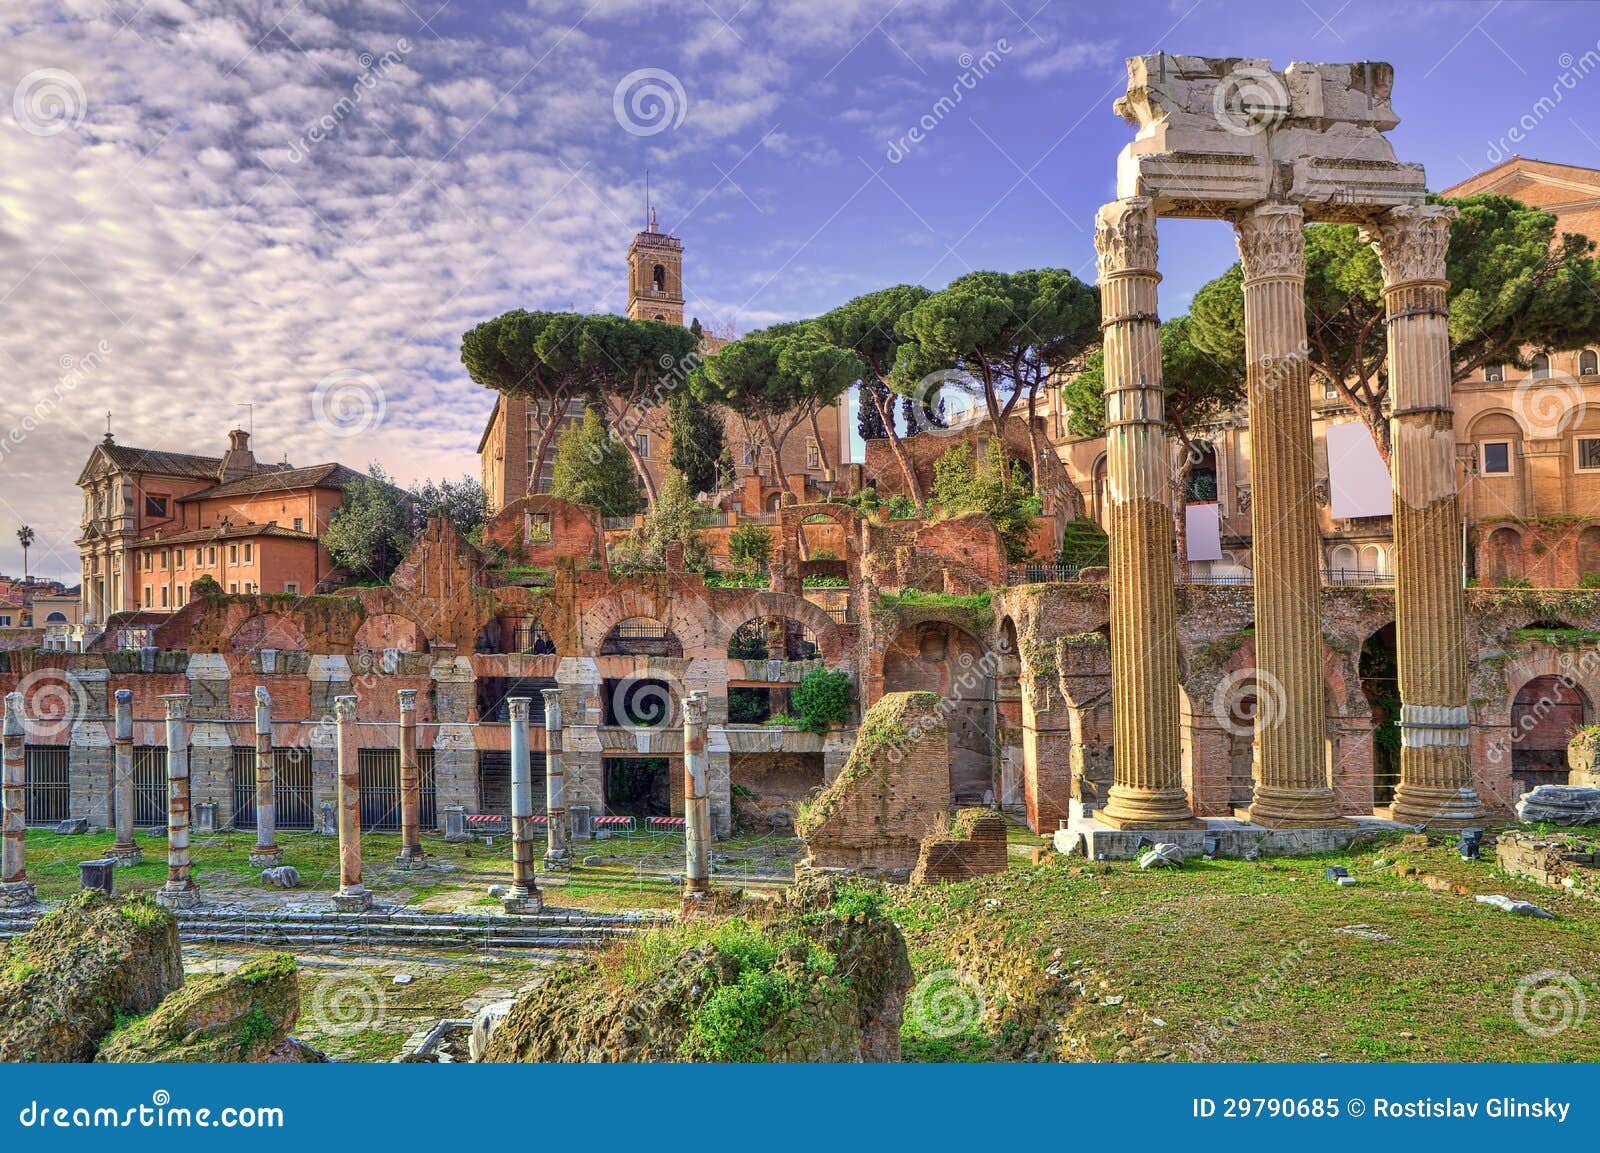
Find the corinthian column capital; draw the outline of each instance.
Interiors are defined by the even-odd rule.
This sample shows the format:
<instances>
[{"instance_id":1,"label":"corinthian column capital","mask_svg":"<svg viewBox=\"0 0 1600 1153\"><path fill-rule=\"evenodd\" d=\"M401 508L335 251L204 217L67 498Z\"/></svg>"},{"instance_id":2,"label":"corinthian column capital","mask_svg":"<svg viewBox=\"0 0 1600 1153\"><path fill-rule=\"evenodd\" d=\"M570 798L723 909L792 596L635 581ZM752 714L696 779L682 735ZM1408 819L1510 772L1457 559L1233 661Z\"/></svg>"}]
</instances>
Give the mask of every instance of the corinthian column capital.
<instances>
[{"instance_id":1,"label":"corinthian column capital","mask_svg":"<svg viewBox=\"0 0 1600 1153\"><path fill-rule=\"evenodd\" d=\"M1300 206L1288 204L1261 204L1235 220L1236 239L1245 279L1251 281L1279 277L1305 278L1304 214Z\"/></svg>"},{"instance_id":2,"label":"corinthian column capital","mask_svg":"<svg viewBox=\"0 0 1600 1153\"><path fill-rule=\"evenodd\" d=\"M1383 215L1374 226L1363 230L1362 235L1377 251L1387 287L1416 282L1445 282L1450 222L1460 214L1456 207L1443 205L1407 205L1393 208Z\"/></svg>"},{"instance_id":3,"label":"corinthian column capital","mask_svg":"<svg viewBox=\"0 0 1600 1153\"><path fill-rule=\"evenodd\" d=\"M1128 271L1154 272L1157 266L1157 241L1156 216L1151 198L1139 196L1110 202L1100 208L1096 217L1095 240L1100 278Z\"/></svg>"}]
</instances>

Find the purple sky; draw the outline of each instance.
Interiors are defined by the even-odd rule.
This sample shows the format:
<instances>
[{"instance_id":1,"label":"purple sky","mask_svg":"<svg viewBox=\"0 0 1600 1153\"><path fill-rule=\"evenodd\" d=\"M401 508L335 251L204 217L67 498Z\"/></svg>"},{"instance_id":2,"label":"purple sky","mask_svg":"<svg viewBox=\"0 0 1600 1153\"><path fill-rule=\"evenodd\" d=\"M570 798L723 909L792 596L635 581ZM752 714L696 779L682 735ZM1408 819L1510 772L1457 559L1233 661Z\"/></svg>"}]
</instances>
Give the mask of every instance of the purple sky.
<instances>
[{"instance_id":1,"label":"purple sky","mask_svg":"<svg viewBox=\"0 0 1600 1153\"><path fill-rule=\"evenodd\" d=\"M1588 3L1370 3L1365 0L1085 4L1031 0L599 0L498 7L405 0L239 4L49 0L0 6L0 572L20 571L15 525L34 525L33 572L76 580L77 474L110 411L121 442L218 454L252 403L258 455L298 463L380 461L403 480L477 472L474 449L491 401L459 368L459 334L510 306L621 310L624 252L643 215L643 172L650 168L662 224L684 237L689 310L711 328L748 329L824 310L866 290L909 280L936 287L971 269L1062 265L1092 279L1091 216L1113 194L1114 156L1132 132L1109 108L1124 87L1124 56L1154 51L1328 61L1388 60L1396 66L1397 150L1443 188L1512 152L1600 167L1600 6ZM1170 222L1163 226L1164 314L1180 314L1193 290L1233 260L1231 233L1219 223ZM965 74L974 83L919 143L905 136ZM629 108L640 83L665 96L665 118Z\"/></svg>"}]
</instances>

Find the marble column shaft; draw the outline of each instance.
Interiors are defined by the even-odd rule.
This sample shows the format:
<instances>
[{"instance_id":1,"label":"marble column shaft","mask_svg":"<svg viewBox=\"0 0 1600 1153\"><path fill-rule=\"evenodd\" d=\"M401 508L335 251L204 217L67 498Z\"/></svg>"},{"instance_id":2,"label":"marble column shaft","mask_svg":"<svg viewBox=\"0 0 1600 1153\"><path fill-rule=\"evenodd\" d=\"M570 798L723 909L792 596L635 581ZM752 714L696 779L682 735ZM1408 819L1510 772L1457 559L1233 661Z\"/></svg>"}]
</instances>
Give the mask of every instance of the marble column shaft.
<instances>
[{"instance_id":1,"label":"marble column shaft","mask_svg":"<svg viewBox=\"0 0 1600 1153\"><path fill-rule=\"evenodd\" d=\"M684 891L685 897L700 898L709 893L711 825L707 767L707 693L696 689L684 701L683 773L684 777L686 862Z\"/></svg>"},{"instance_id":2,"label":"marble column shaft","mask_svg":"<svg viewBox=\"0 0 1600 1153\"><path fill-rule=\"evenodd\" d=\"M533 810L529 729L531 699L526 697L512 697L507 699L510 735L512 870L511 899L526 899L537 892L534 861Z\"/></svg>"},{"instance_id":3,"label":"marble column shaft","mask_svg":"<svg viewBox=\"0 0 1600 1153\"><path fill-rule=\"evenodd\" d=\"M342 695L335 698L337 778L337 811L340 869L339 897L350 899L345 903L354 907L370 896L363 884L361 845L359 754L357 730L357 695Z\"/></svg>"},{"instance_id":4,"label":"marble column shaft","mask_svg":"<svg viewBox=\"0 0 1600 1153\"><path fill-rule=\"evenodd\" d=\"M1315 501L1309 365L1304 301L1305 259L1303 211L1296 205L1264 203L1235 221L1242 265L1251 463L1252 564L1254 593L1256 693L1254 791L1250 812L1252 822L1273 827L1338 824L1341 819L1336 795L1330 786L1325 738L1320 611L1319 536Z\"/></svg>"},{"instance_id":5,"label":"marble column shaft","mask_svg":"<svg viewBox=\"0 0 1600 1153\"><path fill-rule=\"evenodd\" d=\"M547 845L545 856L547 867L561 867L571 863L570 824L566 805L563 748L563 726L560 688L542 690L546 730L546 799Z\"/></svg>"},{"instance_id":6,"label":"marble column shaft","mask_svg":"<svg viewBox=\"0 0 1600 1153\"><path fill-rule=\"evenodd\" d=\"M14 891L20 895L27 882L25 848L26 810L25 726L23 714L23 697L21 693L10 693L5 696L3 726L0 732L0 740L3 744L3 775L0 779L0 794L3 798L3 840L0 844L0 884L19 887Z\"/></svg>"},{"instance_id":7,"label":"marble column shaft","mask_svg":"<svg viewBox=\"0 0 1600 1153\"><path fill-rule=\"evenodd\" d=\"M1391 472L1393 477L1398 685L1401 699L1401 778L1392 807L1394 818L1410 823L1463 824L1482 820L1483 809L1472 782L1469 746L1465 603L1461 564L1461 524L1455 461L1446 269L1450 222L1458 211L1446 205L1391 208L1369 233L1383 267L1391 393Z\"/></svg>"},{"instance_id":8,"label":"marble column shaft","mask_svg":"<svg viewBox=\"0 0 1600 1153\"><path fill-rule=\"evenodd\" d=\"M173 904L191 904L196 887L192 879L190 831L191 817L188 694L168 694L161 697L165 707L165 732L168 791L167 835L168 839L168 876L160 895Z\"/></svg>"},{"instance_id":9,"label":"marble column shaft","mask_svg":"<svg viewBox=\"0 0 1600 1153\"><path fill-rule=\"evenodd\" d=\"M1103 205L1096 218L1096 235L1103 320L1110 550L1110 624L1112 651L1114 781L1099 819L1117 828L1187 827L1195 823L1181 780L1173 526L1169 503L1170 473L1159 340L1156 216L1149 198L1133 197Z\"/></svg>"},{"instance_id":10,"label":"marble column shaft","mask_svg":"<svg viewBox=\"0 0 1600 1153\"><path fill-rule=\"evenodd\" d=\"M118 689L114 697L113 783L114 844L107 855L125 865L139 864L142 859L142 851L135 841L135 809L133 771L133 692L127 689Z\"/></svg>"},{"instance_id":11,"label":"marble column shaft","mask_svg":"<svg viewBox=\"0 0 1600 1153\"><path fill-rule=\"evenodd\" d=\"M255 774L256 824L257 835L256 844L249 859L255 867L272 867L282 863L282 851L276 844L275 790L276 778L272 730L271 696L266 686L257 686L254 693Z\"/></svg>"},{"instance_id":12,"label":"marble column shaft","mask_svg":"<svg viewBox=\"0 0 1600 1153\"><path fill-rule=\"evenodd\" d=\"M399 754L399 778L401 794L401 847L397 859L402 865L423 862L426 856L421 843L420 801L421 777L418 753L417 722L417 691L413 689L398 690L400 729Z\"/></svg>"}]
</instances>

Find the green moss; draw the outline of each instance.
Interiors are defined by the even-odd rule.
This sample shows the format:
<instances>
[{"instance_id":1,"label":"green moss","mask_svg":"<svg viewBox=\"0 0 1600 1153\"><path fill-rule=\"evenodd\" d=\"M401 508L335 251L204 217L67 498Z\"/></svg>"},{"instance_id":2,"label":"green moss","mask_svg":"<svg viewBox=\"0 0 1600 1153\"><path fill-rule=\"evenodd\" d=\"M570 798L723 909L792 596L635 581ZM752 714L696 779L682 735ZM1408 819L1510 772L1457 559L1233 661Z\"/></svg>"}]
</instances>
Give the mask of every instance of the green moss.
<instances>
[{"instance_id":1,"label":"green moss","mask_svg":"<svg viewBox=\"0 0 1600 1153\"><path fill-rule=\"evenodd\" d=\"M986 629L993 623L992 596L990 592L961 595L928 592L917 589L905 589L898 593L879 593L878 606L890 610L906 607L940 607L959 608L971 613L980 630Z\"/></svg>"}]
</instances>

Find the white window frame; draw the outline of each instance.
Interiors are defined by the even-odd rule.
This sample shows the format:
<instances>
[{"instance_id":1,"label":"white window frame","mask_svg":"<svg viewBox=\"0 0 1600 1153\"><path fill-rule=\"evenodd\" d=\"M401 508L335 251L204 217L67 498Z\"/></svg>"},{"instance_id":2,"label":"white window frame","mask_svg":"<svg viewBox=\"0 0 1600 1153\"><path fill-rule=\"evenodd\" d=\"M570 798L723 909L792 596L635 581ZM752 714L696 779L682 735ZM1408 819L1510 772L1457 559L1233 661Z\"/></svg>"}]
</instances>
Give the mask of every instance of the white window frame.
<instances>
[{"instance_id":1,"label":"white window frame","mask_svg":"<svg viewBox=\"0 0 1600 1153\"><path fill-rule=\"evenodd\" d=\"M1503 440L1498 439L1481 441L1479 447L1479 475L1497 477L1515 475L1515 454L1513 450L1514 442L1508 439ZM1505 445L1507 452L1507 468L1504 472L1490 470L1487 465L1487 448L1491 445Z\"/></svg>"},{"instance_id":2,"label":"white window frame","mask_svg":"<svg viewBox=\"0 0 1600 1153\"><path fill-rule=\"evenodd\" d=\"M285 581L283 590L285 594L292 595L299 595L300 591L299 581Z\"/></svg>"},{"instance_id":3,"label":"white window frame","mask_svg":"<svg viewBox=\"0 0 1600 1153\"><path fill-rule=\"evenodd\" d=\"M1484 366L1484 378L1486 382L1504 383L1504 364L1488 364Z\"/></svg>"},{"instance_id":4,"label":"white window frame","mask_svg":"<svg viewBox=\"0 0 1600 1153\"><path fill-rule=\"evenodd\" d=\"M1587 441L1600 443L1600 436L1579 436L1574 438L1573 461L1574 471L1578 473L1600 473L1600 465L1586 466L1582 465L1582 453L1581 444Z\"/></svg>"}]
</instances>

